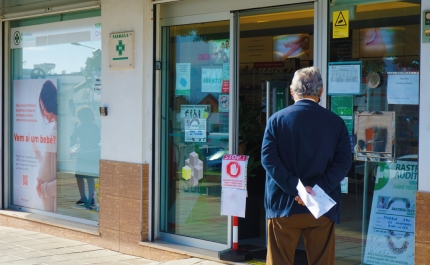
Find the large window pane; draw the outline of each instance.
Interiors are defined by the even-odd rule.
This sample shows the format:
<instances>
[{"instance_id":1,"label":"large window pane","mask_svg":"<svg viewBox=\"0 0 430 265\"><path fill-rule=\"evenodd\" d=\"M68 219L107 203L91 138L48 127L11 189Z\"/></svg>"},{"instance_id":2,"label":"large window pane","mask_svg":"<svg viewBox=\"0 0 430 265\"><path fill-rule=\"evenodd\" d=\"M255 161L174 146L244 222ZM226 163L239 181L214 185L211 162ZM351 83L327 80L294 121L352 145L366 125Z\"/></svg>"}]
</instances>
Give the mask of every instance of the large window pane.
<instances>
[{"instance_id":1,"label":"large window pane","mask_svg":"<svg viewBox=\"0 0 430 265\"><path fill-rule=\"evenodd\" d=\"M43 24L38 18L32 22L27 20L22 23L15 22L16 27L11 28L11 76L12 116L11 123L13 130L11 150L12 192L12 203L17 206L57 213L64 215L96 221L98 221L98 187L100 148L100 117L98 109L100 105L101 81L100 77L101 67L101 30L100 17L94 17ZM54 16L50 19L56 21Z\"/></svg>"},{"instance_id":2,"label":"large window pane","mask_svg":"<svg viewBox=\"0 0 430 265\"><path fill-rule=\"evenodd\" d=\"M223 155L228 152L229 99L228 94L231 87L229 83L229 58L230 54L229 35L229 22L215 22L163 28L163 75L162 79L163 93L163 139L162 143L164 152L162 160L162 167L165 171L162 176L162 199L161 215L162 222L161 231L225 244L227 244L227 216L220 216L221 176L221 162Z\"/></svg>"},{"instance_id":3,"label":"large window pane","mask_svg":"<svg viewBox=\"0 0 430 265\"><path fill-rule=\"evenodd\" d=\"M418 116L420 33L420 3L408 1L374 1L370 4L357 4L358 1L337 1L329 8L334 26L341 25L339 12L349 12L349 31L348 37L339 38L333 37L333 24L330 25L331 36L330 40L329 69L335 69L340 74L343 65L361 63L361 69L356 73L363 78L357 82L361 89L358 93L331 95L329 101L331 110L339 114L349 126L353 147L351 152L365 156L355 161L344 183L344 188L341 223L337 228L337 243L349 247L337 248L337 258L349 264L379 264L383 260L383 264L414 264L414 239L415 195L417 188L418 146ZM393 161L387 162L381 151L388 149L393 155ZM381 117L387 114L394 118L394 124L388 119L388 126ZM339 78L344 88L348 87L348 78ZM330 74L328 89L329 96L333 80ZM354 111L358 114L359 120L354 120ZM344 77L351 73L343 71Z\"/></svg>"}]
</instances>

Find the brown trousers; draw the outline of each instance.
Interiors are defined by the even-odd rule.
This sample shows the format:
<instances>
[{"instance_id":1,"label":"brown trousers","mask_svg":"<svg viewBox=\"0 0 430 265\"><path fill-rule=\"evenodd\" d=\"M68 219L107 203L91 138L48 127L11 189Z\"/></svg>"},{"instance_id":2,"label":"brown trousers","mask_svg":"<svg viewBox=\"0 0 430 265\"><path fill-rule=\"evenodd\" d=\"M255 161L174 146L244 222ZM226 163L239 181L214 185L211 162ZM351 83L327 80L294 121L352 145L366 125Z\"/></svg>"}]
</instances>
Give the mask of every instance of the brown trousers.
<instances>
[{"instance_id":1,"label":"brown trousers","mask_svg":"<svg viewBox=\"0 0 430 265\"><path fill-rule=\"evenodd\" d=\"M267 259L266 264L271 265L293 265L296 247L301 234L303 235L309 265L331 265L335 264L335 226L333 221L323 216L317 219L311 214L296 214L289 217L284 217L268 219L268 238Z\"/></svg>"}]
</instances>

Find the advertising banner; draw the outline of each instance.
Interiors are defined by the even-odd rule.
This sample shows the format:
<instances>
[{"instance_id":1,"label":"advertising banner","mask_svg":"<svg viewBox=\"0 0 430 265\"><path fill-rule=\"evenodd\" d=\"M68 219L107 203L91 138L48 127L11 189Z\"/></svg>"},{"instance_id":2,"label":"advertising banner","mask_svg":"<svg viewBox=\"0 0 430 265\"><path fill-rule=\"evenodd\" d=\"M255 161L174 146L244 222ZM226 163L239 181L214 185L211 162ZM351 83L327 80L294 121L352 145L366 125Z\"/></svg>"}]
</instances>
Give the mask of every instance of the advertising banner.
<instances>
[{"instance_id":1,"label":"advertising banner","mask_svg":"<svg viewBox=\"0 0 430 265\"><path fill-rule=\"evenodd\" d=\"M292 35L273 36L273 54L272 61L284 61L288 58L300 58L300 60L310 60L310 38L309 34L296 34Z\"/></svg>"},{"instance_id":2,"label":"advertising banner","mask_svg":"<svg viewBox=\"0 0 430 265\"><path fill-rule=\"evenodd\" d=\"M57 130L57 83L56 79L32 79L28 80L14 80L13 105L13 155L12 159L13 167L13 204L31 208L53 212L56 212L56 197L57 193L56 176Z\"/></svg>"},{"instance_id":3,"label":"advertising banner","mask_svg":"<svg viewBox=\"0 0 430 265\"><path fill-rule=\"evenodd\" d=\"M367 238L364 256L364 264L379 264L383 265L406 264L414 264L414 249L415 199L417 187L418 164L414 161L399 161L396 163L379 163L377 170Z\"/></svg>"}]
</instances>

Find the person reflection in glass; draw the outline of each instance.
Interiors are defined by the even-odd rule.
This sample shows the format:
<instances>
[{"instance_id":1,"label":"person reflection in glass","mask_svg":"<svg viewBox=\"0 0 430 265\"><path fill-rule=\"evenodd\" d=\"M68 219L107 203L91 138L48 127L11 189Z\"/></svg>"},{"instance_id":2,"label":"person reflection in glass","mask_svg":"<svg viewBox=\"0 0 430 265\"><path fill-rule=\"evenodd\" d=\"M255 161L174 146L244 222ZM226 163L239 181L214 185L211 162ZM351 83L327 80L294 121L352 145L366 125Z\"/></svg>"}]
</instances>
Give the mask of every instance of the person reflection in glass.
<instances>
[{"instance_id":1,"label":"person reflection in glass","mask_svg":"<svg viewBox=\"0 0 430 265\"><path fill-rule=\"evenodd\" d=\"M37 160L40 165L37 181L36 190L38 195L42 202L45 211L56 212L57 186L56 175L57 163L56 148L57 126L57 87L49 80L43 84L39 97L39 106L42 117L46 124L53 124L51 130L50 139L56 139L45 144L46 148L43 156L34 142L32 145L33 151Z\"/></svg>"},{"instance_id":2,"label":"person reflection in glass","mask_svg":"<svg viewBox=\"0 0 430 265\"><path fill-rule=\"evenodd\" d=\"M100 134L98 126L94 122L95 119L94 114L90 107L87 106L79 107L76 113L79 120L78 124L75 128L70 138L71 143L79 146L79 150L77 153L76 170L75 175L80 195L80 199L75 203L78 205L84 205L88 208L90 208L94 192L94 183L95 185L94 177L96 176L100 154L100 149L99 145L100 139ZM87 179L88 193L88 197L86 196L84 179Z\"/></svg>"}]
</instances>

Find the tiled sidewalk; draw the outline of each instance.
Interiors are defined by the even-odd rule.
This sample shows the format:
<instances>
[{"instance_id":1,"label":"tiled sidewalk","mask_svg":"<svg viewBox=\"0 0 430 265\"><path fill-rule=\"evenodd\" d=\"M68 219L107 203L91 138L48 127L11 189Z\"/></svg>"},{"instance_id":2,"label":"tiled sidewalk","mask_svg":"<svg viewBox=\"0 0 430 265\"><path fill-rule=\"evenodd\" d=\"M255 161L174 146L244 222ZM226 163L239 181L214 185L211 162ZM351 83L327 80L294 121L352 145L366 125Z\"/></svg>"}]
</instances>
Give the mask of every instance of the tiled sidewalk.
<instances>
[{"instance_id":1,"label":"tiled sidewalk","mask_svg":"<svg viewBox=\"0 0 430 265\"><path fill-rule=\"evenodd\" d=\"M11 264L28 265L32 264L67 265L94 264L114 264L123 265L127 264L136 265L150 264L154 265L158 264L169 265L222 265L220 263L194 258L189 259L164 262L159 262L138 257L124 254L76 241L56 237L40 233L7 227L0 226L0 264Z\"/></svg>"}]
</instances>

